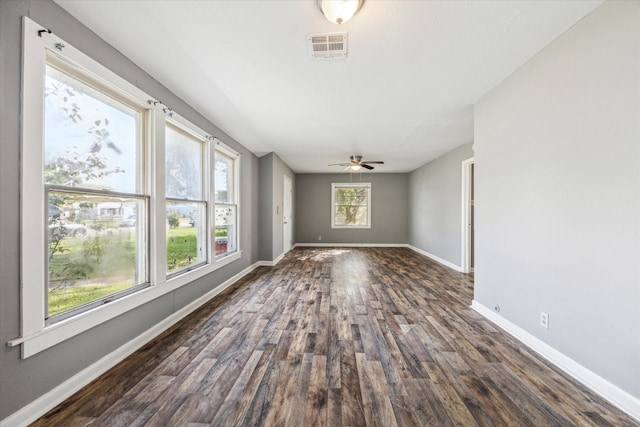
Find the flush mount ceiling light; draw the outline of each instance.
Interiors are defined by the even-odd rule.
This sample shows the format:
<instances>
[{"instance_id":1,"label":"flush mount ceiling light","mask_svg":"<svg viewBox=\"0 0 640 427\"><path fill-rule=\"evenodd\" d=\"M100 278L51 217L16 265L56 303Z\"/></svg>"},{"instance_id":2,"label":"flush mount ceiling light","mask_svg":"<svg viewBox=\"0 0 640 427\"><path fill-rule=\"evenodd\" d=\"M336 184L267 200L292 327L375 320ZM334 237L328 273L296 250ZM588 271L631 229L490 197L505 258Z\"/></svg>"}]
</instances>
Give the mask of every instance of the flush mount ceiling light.
<instances>
[{"instance_id":1,"label":"flush mount ceiling light","mask_svg":"<svg viewBox=\"0 0 640 427\"><path fill-rule=\"evenodd\" d=\"M361 7L364 1L365 0L317 0L318 6L325 17L331 22L337 24L341 24L350 20Z\"/></svg>"}]
</instances>

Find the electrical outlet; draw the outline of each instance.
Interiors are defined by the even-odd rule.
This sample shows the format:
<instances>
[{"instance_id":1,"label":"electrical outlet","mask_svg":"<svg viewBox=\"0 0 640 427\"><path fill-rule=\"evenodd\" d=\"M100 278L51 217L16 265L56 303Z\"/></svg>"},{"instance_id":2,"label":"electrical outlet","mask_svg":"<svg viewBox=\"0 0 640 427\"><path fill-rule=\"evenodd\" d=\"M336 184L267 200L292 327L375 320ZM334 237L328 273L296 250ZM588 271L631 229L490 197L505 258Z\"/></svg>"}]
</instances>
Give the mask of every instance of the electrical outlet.
<instances>
[{"instance_id":1,"label":"electrical outlet","mask_svg":"<svg viewBox=\"0 0 640 427\"><path fill-rule=\"evenodd\" d=\"M549 329L549 316L548 314L544 312L540 312L540 325L546 329Z\"/></svg>"},{"instance_id":2,"label":"electrical outlet","mask_svg":"<svg viewBox=\"0 0 640 427\"><path fill-rule=\"evenodd\" d=\"M318 241L321 241L322 240L322 236L320 234L318 237Z\"/></svg>"}]
</instances>

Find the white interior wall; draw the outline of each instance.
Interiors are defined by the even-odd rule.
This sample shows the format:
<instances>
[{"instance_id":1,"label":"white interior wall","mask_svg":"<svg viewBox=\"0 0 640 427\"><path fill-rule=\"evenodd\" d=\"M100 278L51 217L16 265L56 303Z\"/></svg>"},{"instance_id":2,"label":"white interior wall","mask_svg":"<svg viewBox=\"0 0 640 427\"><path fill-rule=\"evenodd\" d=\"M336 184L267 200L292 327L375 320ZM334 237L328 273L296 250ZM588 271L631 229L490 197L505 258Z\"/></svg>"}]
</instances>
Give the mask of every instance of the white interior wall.
<instances>
[{"instance_id":1,"label":"white interior wall","mask_svg":"<svg viewBox=\"0 0 640 427\"><path fill-rule=\"evenodd\" d=\"M547 344L636 399L640 396L640 184L640 2L609 1L605 3L552 43L478 102L475 109L476 219L475 302L493 310L495 305L501 306L498 315ZM550 314L549 330L540 326L540 311Z\"/></svg>"}]
</instances>

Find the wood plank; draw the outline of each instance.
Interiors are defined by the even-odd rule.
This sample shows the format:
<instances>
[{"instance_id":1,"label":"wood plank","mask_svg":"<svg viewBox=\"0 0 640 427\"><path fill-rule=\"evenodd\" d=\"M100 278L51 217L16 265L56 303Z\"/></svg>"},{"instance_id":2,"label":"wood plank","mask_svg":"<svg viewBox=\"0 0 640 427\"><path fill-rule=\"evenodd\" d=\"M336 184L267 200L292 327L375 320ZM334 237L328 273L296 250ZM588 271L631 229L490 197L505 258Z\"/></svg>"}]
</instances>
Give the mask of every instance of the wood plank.
<instances>
[{"instance_id":1,"label":"wood plank","mask_svg":"<svg viewBox=\"0 0 640 427\"><path fill-rule=\"evenodd\" d=\"M326 356L320 355L314 355L312 364L310 381L308 390L307 401L307 406L304 425L312 425L327 426L327 414L328 392L326 384Z\"/></svg>"},{"instance_id":2,"label":"wood plank","mask_svg":"<svg viewBox=\"0 0 640 427\"><path fill-rule=\"evenodd\" d=\"M131 426L263 426L325 425L330 426L545 426L606 426L639 427L638 423L540 358L537 354L468 308L473 296L473 276L457 273L405 248L295 248L274 268L261 267L249 274L35 422L34 426L126 425Z\"/></svg>"}]
</instances>

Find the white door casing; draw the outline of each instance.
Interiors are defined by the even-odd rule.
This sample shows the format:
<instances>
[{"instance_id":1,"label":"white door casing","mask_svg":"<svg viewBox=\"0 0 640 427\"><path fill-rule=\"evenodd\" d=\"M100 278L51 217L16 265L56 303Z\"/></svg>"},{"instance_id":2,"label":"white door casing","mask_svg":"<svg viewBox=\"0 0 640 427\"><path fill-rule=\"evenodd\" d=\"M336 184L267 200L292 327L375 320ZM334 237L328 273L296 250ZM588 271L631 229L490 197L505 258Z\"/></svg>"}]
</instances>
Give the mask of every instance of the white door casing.
<instances>
[{"instance_id":1,"label":"white door casing","mask_svg":"<svg viewBox=\"0 0 640 427\"><path fill-rule=\"evenodd\" d=\"M288 176L284 175L284 188L283 211L283 253L287 253L292 247L292 181Z\"/></svg>"},{"instance_id":2,"label":"white door casing","mask_svg":"<svg viewBox=\"0 0 640 427\"><path fill-rule=\"evenodd\" d=\"M462 273L469 273L473 271L473 225L473 201L472 197L473 191L473 172L474 158L470 158L462 162L462 184L461 199L462 213L461 217L462 237L461 247L462 247L461 261Z\"/></svg>"}]
</instances>

